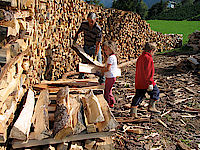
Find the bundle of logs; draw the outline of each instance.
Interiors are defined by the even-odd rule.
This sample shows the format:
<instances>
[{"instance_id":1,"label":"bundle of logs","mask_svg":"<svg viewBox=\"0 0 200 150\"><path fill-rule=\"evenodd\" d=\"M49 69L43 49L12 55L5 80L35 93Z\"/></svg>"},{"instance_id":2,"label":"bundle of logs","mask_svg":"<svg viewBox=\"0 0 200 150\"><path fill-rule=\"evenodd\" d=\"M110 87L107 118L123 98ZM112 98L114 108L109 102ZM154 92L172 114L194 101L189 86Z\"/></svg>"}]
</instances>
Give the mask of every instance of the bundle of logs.
<instances>
[{"instance_id":1,"label":"bundle of logs","mask_svg":"<svg viewBox=\"0 0 200 150\"><path fill-rule=\"evenodd\" d=\"M193 33L188 36L189 40L187 46L188 44L188 46L193 48L193 50L198 51L200 50L200 31L197 31Z\"/></svg>"},{"instance_id":2,"label":"bundle of logs","mask_svg":"<svg viewBox=\"0 0 200 150\"><path fill-rule=\"evenodd\" d=\"M23 109L17 110L19 114L10 132L9 138L13 138L14 140L12 145L14 149L15 148L29 147L41 145L51 144L55 144L65 142L88 139L97 138L104 136L112 135L112 132L107 132L115 129L118 125L118 124L112 114L106 101L103 96L101 89L97 89L98 86L92 86L88 85L88 81L83 81L79 82L75 80L68 80L70 81L48 82L44 82L34 87L34 90L29 89L24 96L23 102L21 104ZM63 85L69 85L74 87L78 85L83 87L83 84L85 84L85 88L70 88L67 86L61 87L57 87ZM50 84L56 85L58 86L54 87L45 88ZM96 81L89 81L97 85L99 83ZM72 136L78 134L81 136ZM87 135L90 134L90 137Z\"/></svg>"}]
</instances>

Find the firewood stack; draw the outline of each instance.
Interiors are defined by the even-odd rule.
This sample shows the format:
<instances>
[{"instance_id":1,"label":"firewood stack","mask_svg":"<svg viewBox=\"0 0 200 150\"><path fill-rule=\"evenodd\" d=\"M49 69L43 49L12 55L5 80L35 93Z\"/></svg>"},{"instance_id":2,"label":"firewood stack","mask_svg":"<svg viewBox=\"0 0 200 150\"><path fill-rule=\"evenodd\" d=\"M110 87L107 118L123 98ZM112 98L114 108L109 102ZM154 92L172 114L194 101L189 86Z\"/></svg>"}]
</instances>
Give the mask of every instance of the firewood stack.
<instances>
[{"instance_id":1,"label":"firewood stack","mask_svg":"<svg viewBox=\"0 0 200 150\"><path fill-rule=\"evenodd\" d=\"M75 70L77 64L79 63L80 59L72 49L70 48L73 42L72 38L73 38L80 25L83 20L86 20L88 13L92 11L96 13L98 17L98 21L103 31L103 40L112 39L118 44L118 54L119 63L124 62L133 58L137 58L140 54L145 42L150 41L157 42L160 51L173 49L176 45L176 42L180 35L174 35L173 37L152 31L150 27L138 14L112 9L104 9L98 6L89 5L82 1L78 0L74 1L68 0L62 0L58 2L51 0L40 0L42 1L30 2L12 2L9 7L10 11L2 8L1 12L5 15L0 23L2 26L1 32L6 38L2 39L3 46L1 51L2 63L6 63L12 58L28 47L31 47L29 60L31 65L30 70L28 75L32 84L38 83L41 79L56 80L61 77L63 73ZM83 45L83 37L79 36L78 44ZM50 50L50 54L46 52ZM7 40L11 39L11 41Z\"/></svg>"},{"instance_id":2,"label":"firewood stack","mask_svg":"<svg viewBox=\"0 0 200 150\"><path fill-rule=\"evenodd\" d=\"M198 51L200 50L200 31L197 31L193 33L188 36L189 40L187 45L193 48L193 50Z\"/></svg>"}]
</instances>

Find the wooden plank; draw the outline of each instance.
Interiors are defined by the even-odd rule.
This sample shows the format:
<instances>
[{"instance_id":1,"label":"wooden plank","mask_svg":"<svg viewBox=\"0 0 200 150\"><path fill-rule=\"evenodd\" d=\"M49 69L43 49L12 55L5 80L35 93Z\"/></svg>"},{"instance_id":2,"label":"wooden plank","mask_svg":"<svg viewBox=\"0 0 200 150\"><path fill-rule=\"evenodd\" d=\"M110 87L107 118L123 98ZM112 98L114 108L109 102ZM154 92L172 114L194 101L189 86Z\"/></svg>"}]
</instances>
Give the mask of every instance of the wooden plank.
<instances>
[{"instance_id":1,"label":"wooden plank","mask_svg":"<svg viewBox=\"0 0 200 150\"><path fill-rule=\"evenodd\" d=\"M39 90L48 89L50 93L54 92L58 92L60 88L58 87L49 87L48 85L36 84L37 85L33 85L33 87L35 90ZM85 87L79 88L69 88L70 91L80 91L90 89L100 90L104 90L105 89L105 85L98 85L96 86Z\"/></svg>"},{"instance_id":2,"label":"wooden plank","mask_svg":"<svg viewBox=\"0 0 200 150\"><path fill-rule=\"evenodd\" d=\"M119 122L125 123L132 122L149 122L150 120L150 118L143 118L135 119L131 117L116 117L115 119Z\"/></svg>"},{"instance_id":3,"label":"wooden plank","mask_svg":"<svg viewBox=\"0 0 200 150\"><path fill-rule=\"evenodd\" d=\"M92 139L111 136L115 133L113 132L96 132L98 133L82 134L74 135L63 138L65 139L60 140L56 140L53 138L44 139L39 141L40 140L29 140L28 142L24 141L14 141L12 142L12 146L14 149L19 148L26 147L30 147L42 145L55 144L66 142L77 141L81 140Z\"/></svg>"},{"instance_id":4,"label":"wooden plank","mask_svg":"<svg viewBox=\"0 0 200 150\"><path fill-rule=\"evenodd\" d=\"M96 66L102 67L105 66L97 61L94 61L92 57L91 57L87 54L84 52L83 48L82 48L78 45L77 44L73 44L72 47L72 49L76 51L76 52L79 56L80 57L87 62L87 63L92 64Z\"/></svg>"}]
</instances>

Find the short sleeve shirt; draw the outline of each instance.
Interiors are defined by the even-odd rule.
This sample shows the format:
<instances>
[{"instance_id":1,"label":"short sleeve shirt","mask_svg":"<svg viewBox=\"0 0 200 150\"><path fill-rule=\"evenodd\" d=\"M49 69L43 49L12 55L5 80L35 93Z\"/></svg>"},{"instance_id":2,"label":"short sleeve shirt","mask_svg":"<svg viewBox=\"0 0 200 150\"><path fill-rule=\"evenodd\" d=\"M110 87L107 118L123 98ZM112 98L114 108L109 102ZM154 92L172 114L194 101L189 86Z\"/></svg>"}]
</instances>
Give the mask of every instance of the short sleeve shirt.
<instances>
[{"instance_id":1,"label":"short sleeve shirt","mask_svg":"<svg viewBox=\"0 0 200 150\"><path fill-rule=\"evenodd\" d=\"M117 59L116 55L112 55L110 56L109 56L107 60L106 65L110 64L111 65L111 69L109 71L105 72L105 77L108 78L113 78L119 76L120 76L121 72L120 70L117 66Z\"/></svg>"},{"instance_id":2,"label":"short sleeve shirt","mask_svg":"<svg viewBox=\"0 0 200 150\"><path fill-rule=\"evenodd\" d=\"M80 28L79 27L78 33L82 32L83 30L84 34L84 45L87 46L95 46L96 44L96 42L101 42L102 40L102 31L100 26L95 22L95 23L92 29L89 28L89 23L88 21L84 21L83 23L82 21Z\"/></svg>"}]
</instances>

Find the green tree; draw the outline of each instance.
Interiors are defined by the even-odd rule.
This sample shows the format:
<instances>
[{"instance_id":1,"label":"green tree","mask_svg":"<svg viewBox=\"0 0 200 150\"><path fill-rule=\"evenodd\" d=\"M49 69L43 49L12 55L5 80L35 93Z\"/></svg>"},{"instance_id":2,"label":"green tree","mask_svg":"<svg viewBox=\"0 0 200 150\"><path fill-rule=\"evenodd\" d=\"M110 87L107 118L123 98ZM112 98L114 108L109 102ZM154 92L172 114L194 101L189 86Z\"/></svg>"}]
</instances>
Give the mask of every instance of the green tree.
<instances>
[{"instance_id":1,"label":"green tree","mask_svg":"<svg viewBox=\"0 0 200 150\"><path fill-rule=\"evenodd\" d=\"M86 0L86 3L90 4L97 5L104 7L104 6L101 2L100 4L100 0Z\"/></svg>"},{"instance_id":2,"label":"green tree","mask_svg":"<svg viewBox=\"0 0 200 150\"><path fill-rule=\"evenodd\" d=\"M146 4L145 4L143 0L140 0L140 3L139 1L136 8L136 12L143 18L141 19L145 19L147 16L148 12L148 8Z\"/></svg>"},{"instance_id":3,"label":"green tree","mask_svg":"<svg viewBox=\"0 0 200 150\"><path fill-rule=\"evenodd\" d=\"M182 0L181 4L182 2L182 5L188 5L189 4L190 5L191 3L192 5L194 0Z\"/></svg>"},{"instance_id":4,"label":"green tree","mask_svg":"<svg viewBox=\"0 0 200 150\"><path fill-rule=\"evenodd\" d=\"M160 2L155 4L149 9L148 13L148 17L146 18L151 19L155 19L156 17L157 16L162 12L167 9L167 2L163 2L162 0Z\"/></svg>"},{"instance_id":5,"label":"green tree","mask_svg":"<svg viewBox=\"0 0 200 150\"><path fill-rule=\"evenodd\" d=\"M138 0L125 0L127 1L123 0L114 0L113 3L112 7L116 9L127 11L129 11L136 12L136 8L137 6Z\"/></svg>"}]
</instances>

